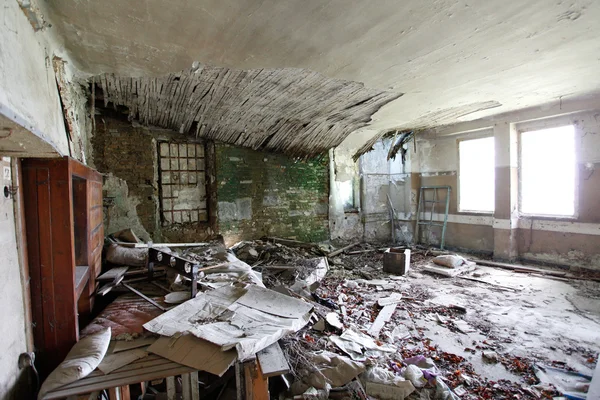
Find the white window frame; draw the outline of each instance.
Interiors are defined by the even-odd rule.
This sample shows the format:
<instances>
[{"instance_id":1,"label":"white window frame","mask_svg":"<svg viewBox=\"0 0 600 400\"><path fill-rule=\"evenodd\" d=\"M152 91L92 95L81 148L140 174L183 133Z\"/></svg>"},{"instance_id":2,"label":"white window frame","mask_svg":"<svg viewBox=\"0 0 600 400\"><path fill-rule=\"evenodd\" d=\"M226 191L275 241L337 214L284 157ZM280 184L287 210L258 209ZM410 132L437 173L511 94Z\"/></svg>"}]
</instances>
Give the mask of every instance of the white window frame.
<instances>
[{"instance_id":1,"label":"white window frame","mask_svg":"<svg viewBox=\"0 0 600 400\"><path fill-rule=\"evenodd\" d=\"M461 159L460 150L460 142L481 139L490 138L494 138L493 130L486 130L477 134L466 135L457 139L456 142L457 166L457 211L460 213L472 214L487 215L494 215L495 211L495 203L494 205L494 209L490 211L470 210L461 208L461 185L460 178L461 180L460 164L461 166L460 157ZM494 182L494 199L496 194L497 189ZM494 162L494 181L495 179L495 172L496 166ZM494 153L495 151L495 140L494 142Z\"/></svg>"},{"instance_id":2,"label":"white window frame","mask_svg":"<svg viewBox=\"0 0 600 400\"><path fill-rule=\"evenodd\" d=\"M531 219L564 220L576 220L579 216L579 178L578 157L579 151L577 137L577 129L578 131L577 120L564 119L553 119L549 121L538 121L518 124L516 128L518 136L518 210L519 216L526 220ZM522 134L524 133L562 127L573 126L574 130L575 172L574 170L574 215L555 215L532 213L526 213L522 211L522 192L523 186L521 165L522 167Z\"/></svg>"}]
</instances>

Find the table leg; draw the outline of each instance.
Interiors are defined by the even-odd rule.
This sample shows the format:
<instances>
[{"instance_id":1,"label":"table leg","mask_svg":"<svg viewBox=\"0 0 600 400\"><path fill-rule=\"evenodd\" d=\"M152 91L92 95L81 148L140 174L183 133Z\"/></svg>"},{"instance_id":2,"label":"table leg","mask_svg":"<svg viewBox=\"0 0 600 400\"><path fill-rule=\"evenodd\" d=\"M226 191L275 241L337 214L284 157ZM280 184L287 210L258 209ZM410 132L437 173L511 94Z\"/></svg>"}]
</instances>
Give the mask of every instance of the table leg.
<instances>
[{"instance_id":1,"label":"table leg","mask_svg":"<svg viewBox=\"0 0 600 400\"><path fill-rule=\"evenodd\" d=\"M244 374L245 384L246 400L269 400L268 378L264 377L259 363L256 360L244 363Z\"/></svg>"},{"instance_id":2,"label":"table leg","mask_svg":"<svg viewBox=\"0 0 600 400\"><path fill-rule=\"evenodd\" d=\"M127 384L126 386L110 388L108 391L109 391L109 400L130 400L130 392L129 387Z\"/></svg>"},{"instance_id":3,"label":"table leg","mask_svg":"<svg viewBox=\"0 0 600 400\"><path fill-rule=\"evenodd\" d=\"M191 381L189 372L188 373L182 374L182 399L185 400L191 400Z\"/></svg>"},{"instance_id":4,"label":"table leg","mask_svg":"<svg viewBox=\"0 0 600 400\"><path fill-rule=\"evenodd\" d=\"M198 371L193 371L195 372L190 373L191 389L191 396L192 400L200 400L199 391Z\"/></svg>"},{"instance_id":5,"label":"table leg","mask_svg":"<svg viewBox=\"0 0 600 400\"><path fill-rule=\"evenodd\" d=\"M175 377L171 376L166 378L167 392L167 400L176 400L176 392Z\"/></svg>"}]
</instances>

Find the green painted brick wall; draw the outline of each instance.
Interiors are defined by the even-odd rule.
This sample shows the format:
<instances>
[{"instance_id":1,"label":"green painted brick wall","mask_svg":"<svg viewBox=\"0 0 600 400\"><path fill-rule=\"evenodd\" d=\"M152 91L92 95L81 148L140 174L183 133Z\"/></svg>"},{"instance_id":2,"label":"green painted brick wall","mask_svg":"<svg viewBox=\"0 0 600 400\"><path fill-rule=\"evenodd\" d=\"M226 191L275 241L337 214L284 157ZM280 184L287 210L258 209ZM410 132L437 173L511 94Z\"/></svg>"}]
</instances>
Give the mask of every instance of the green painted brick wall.
<instances>
[{"instance_id":1,"label":"green painted brick wall","mask_svg":"<svg viewBox=\"0 0 600 400\"><path fill-rule=\"evenodd\" d=\"M258 238L265 236L292 238L303 241L320 241L329 239L328 208L329 186L329 161L326 155L306 161L297 161L284 155L260 152L249 149L223 144L216 144L216 165L219 232L229 241Z\"/></svg>"}]
</instances>

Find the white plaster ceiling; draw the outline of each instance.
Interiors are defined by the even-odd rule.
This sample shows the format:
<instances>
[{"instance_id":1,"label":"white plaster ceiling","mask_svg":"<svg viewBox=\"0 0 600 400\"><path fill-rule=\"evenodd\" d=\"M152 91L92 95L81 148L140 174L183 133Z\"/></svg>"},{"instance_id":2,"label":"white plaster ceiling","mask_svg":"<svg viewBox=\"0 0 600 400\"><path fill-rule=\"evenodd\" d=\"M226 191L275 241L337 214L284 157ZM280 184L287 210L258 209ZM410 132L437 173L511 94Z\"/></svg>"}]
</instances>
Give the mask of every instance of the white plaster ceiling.
<instances>
[{"instance_id":1,"label":"white plaster ceiling","mask_svg":"<svg viewBox=\"0 0 600 400\"><path fill-rule=\"evenodd\" d=\"M327 77L362 82L369 88L397 91L405 94L378 111L369 125L345 140L350 148L360 147L368 137L389 128L409 128L468 120L512 110L595 93L600 87L600 0L372 0L169 0L103 1L81 0L54 0L47 3L51 22L77 66L86 74L110 72L125 76L161 75L190 68L193 62L239 69L295 67L318 71Z\"/></svg>"}]
</instances>

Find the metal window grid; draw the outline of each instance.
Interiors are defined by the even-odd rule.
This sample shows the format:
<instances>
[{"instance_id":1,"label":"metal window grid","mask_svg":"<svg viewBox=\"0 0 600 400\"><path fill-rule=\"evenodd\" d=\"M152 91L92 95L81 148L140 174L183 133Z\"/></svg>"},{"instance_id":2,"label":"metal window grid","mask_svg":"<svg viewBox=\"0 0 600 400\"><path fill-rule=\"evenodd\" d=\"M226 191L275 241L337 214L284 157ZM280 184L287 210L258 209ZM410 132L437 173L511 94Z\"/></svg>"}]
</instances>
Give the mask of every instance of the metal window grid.
<instances>
[{"instance_id":1,"label":"metal window grid","mask_svg":"<svg viewBox=\"0 0 600 400\"><path fill-rule=\"evenodd\" d=\"M159 142L159 175L161 218L163 225L169 225L175 223L188 223L208 221L206 194L206 173L204 151L204 145L200 143L181 143ZM190 199L192 204L187 203L178 196L184 190L198 193L198 199Z\"/></svg>"}]
</instances>

